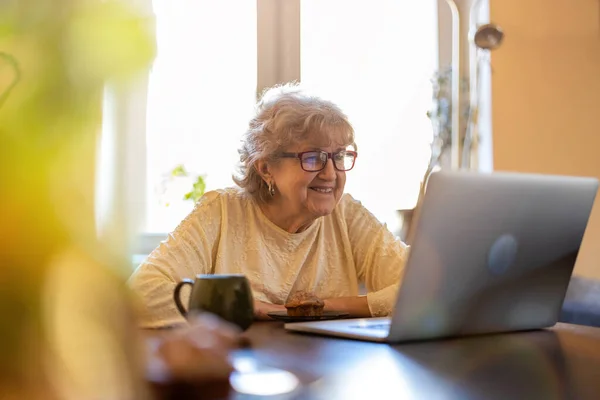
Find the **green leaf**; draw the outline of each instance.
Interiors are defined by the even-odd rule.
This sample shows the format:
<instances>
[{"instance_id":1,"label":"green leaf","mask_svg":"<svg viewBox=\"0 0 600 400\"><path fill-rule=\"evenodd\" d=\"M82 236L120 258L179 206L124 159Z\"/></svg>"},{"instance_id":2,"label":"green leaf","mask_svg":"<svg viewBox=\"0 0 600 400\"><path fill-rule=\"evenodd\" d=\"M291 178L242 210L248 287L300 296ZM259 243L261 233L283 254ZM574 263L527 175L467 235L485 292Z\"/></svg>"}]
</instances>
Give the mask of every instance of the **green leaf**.
<instances>
[{"instance_id":1,"label":"green leaf","mask_svg":"<svg viewBox=\"0 0 600 400\"><path fill-rule=\"evenodd\" d=\"M188 176L188 173L183 165L177 165L171 172L171 176L173 177L182 176Z\"/></svg>"},{"instance_id":2,"label":"green leaf","mask_svg":"<svg viewBox=\"0 0 600 400\"><path fill-rule=\"evenodd\" d=\"M192 189L188 194L187 192L184 196L184 200L192 200L193 202L197 202L203 195L205 191L206 187L205 181L203 176L198 176L193 184Z\"/></svg>"}]
</instances>

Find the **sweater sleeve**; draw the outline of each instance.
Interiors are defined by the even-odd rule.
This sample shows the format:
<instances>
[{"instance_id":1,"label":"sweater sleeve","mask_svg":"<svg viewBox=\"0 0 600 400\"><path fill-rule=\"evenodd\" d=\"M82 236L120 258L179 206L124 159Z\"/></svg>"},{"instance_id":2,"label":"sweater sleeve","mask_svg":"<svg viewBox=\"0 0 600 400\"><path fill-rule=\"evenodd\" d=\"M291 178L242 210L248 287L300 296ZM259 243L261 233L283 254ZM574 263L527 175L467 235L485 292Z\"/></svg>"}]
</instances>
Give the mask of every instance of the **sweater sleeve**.
<instances>
[{"instance_id":1,"label":"sweater sleeve","mask_svg":"<svg viewBox=\"0 0 600 400\"><path fill-rule=\"evenodd\" d=\"M361 204L350 196L346 195L344 211L350 242L359 280L365 283L367 290L367 299L371 315L376 317L390 315L394 308L398 290L403 274L408 254L408 246L398 239L388 230L386 225L382 223Z\"/></svg>"},{"instance_id":2,"label":"sweater sleeve","mask_svg":"<svg viewBox=\"0 0 600 400\"><path fill-rule=\"evenodd\" d=\"M140 326L147 328L160 327L185 322L175 305L173 298L174 289L177 283L185 278L193 278L198 274L211 274L221 229L222 211L221 192L208 192L199 200L194 209L179 225L148 257L135 271L127 282L139 300L140 316ZM189 297L189 289L181 291L183 304L187 304Z\"/></svg>"}]
</instances>

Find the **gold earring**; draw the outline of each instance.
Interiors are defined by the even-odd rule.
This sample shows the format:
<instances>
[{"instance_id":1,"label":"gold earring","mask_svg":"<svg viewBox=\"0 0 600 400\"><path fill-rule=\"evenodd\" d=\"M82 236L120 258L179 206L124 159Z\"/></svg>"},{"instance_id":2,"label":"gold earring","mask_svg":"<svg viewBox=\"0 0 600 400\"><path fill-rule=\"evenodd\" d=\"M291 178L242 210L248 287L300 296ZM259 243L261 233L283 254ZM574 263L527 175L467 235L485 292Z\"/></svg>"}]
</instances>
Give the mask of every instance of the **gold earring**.
<instances>
[{"instance_id":1,"label":"gold earring","mask_svg":"<svg viewBox=\"0 0 600 400\"><path fill-rule=\"evenodd\" d=\"M275 188L272 181L270 181L268 185L268 190L271 197L274 197L275 195Z\"/></svg>"}]
</instances>

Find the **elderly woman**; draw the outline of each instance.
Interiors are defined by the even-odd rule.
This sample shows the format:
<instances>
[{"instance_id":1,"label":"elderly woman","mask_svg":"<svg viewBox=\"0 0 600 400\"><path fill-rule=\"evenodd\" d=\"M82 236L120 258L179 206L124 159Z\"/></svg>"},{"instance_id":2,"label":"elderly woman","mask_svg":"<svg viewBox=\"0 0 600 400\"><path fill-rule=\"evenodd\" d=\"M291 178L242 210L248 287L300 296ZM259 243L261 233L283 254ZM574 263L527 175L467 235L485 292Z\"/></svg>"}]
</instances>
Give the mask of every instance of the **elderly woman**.
<instances>
[{"instance_id":1,"label":"elderly woman","mask_svg":"<svg viewBox=\"0 0 600 400\"><path fill-rule=\"evenodd\" d=\"M325 310L345 311L356 317L383 316L391 313L408 251L407 246L397 239L359 202L344 192L346 173L354 167L357 156L353 129L343 112L333 103L307 94L295 85L282 85L267 90L258 104L256 116L251 120L240 151L240 176L233 178L239 187L213 191L205 194L186 218L131 276L130 285L141 297L145 310L142 321L145 326L160 326L183 321L172 300L175 284L184 278L202 274L242 273L249 279L255 299L256 318L266 318L266 312L285 310L283 305L290 294L300 290L311 292L325 301ZM359 285L363 281L369 293L359 297Z\"/></svg>"}]
</instances>

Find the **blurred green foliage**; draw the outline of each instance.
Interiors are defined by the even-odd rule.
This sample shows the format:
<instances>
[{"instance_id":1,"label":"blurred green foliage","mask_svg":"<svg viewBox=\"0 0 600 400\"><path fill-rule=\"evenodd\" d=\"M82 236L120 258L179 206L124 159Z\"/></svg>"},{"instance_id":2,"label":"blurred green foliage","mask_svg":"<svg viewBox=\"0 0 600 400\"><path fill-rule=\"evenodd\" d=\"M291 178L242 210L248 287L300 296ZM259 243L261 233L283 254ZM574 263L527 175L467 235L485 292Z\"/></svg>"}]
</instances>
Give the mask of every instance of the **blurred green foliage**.
<instances>
[{"instance_id":1,"label":"blurred green foliage","mask_svg":"<svg viewBox=\"0 0 600 400\"><path fill-rule=\"evenodd\" d=\"M151 21L119 1L82 0L2 0L0 7L0 279L0 380L10 380L20 361L21 340L39 325L42 306L40 296L47 267L53 258L66 248L75 246L91 253L97 251L94 220L94 190L96 145L101 123L103 86L109 81L116 85L124 83L148 66L155 52Z\"/></svg>"}]
</instances>

